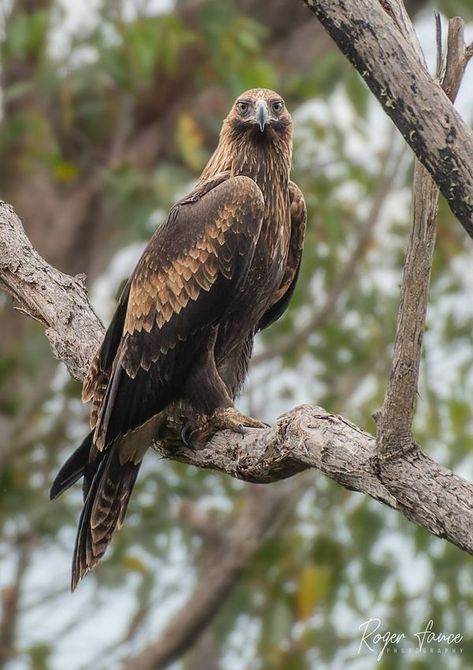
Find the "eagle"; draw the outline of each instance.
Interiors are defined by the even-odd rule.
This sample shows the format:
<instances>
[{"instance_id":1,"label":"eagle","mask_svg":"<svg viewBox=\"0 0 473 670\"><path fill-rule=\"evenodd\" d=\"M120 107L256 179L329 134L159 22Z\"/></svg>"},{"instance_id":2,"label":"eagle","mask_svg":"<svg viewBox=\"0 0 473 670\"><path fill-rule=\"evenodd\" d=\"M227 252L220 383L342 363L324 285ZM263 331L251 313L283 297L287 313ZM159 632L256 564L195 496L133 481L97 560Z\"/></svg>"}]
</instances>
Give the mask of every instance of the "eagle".
<instances>
[{"instance_id":1,"label":"eagle","mask_svg":"<svg viewBox=\"0 0 473 670\"><path fill-rule=\"evenodd\" d=\"M52 485L50 496L53 500L83 476L84 505L79 522L73 558L71 589L102 558L115 530L121 527L143 457L158 436L160 423L155 417L178 416L182 423L181 440L193 449L205 444L216 431L227 429L242 432L245 427L263 427L262 423L239 412L233 405L246 377L255 334L276 321L286 310L298 278L306 225L306 208L301 190L290 180L293 121L280 95L268 89L250 89L238 97L223 122L218 144L193 190L177 202L154 233L124 289L102 343L85 376L82 398L92 403L89 434L61 468Z\"/></svg>"}]
</instances>

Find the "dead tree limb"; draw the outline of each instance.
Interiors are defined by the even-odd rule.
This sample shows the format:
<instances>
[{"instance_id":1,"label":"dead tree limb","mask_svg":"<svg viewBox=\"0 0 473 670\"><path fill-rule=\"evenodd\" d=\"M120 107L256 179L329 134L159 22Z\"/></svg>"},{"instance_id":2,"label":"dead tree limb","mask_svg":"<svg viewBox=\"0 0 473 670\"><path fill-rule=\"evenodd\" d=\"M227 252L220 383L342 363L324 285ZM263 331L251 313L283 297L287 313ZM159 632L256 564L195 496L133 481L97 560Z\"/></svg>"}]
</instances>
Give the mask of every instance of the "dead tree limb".
<instances>
[{"instance_id":1,"label":"dead tree limb","mask_svg":"<svg viewBox=\"0 0 473 670\"><path fill-rule=\"evenodd\" d=\"M378 425L378 452L381 467L390 469L386 462L402 455L403 451L416 448L412 433L412 428L420 365L423 334L426 318L431 271L436 234L439 188L424 167L416 160L413 190L413 223L406 253L401 290L401 296L390 378L387 386L383 409ZM438 46L437 75L452 102L455 100L467 62L465 55L464 26L462 19L455 17L449 22L447 54L443 65L441 53L441 24L437 23ZM419 48L419 59L423 57Z\"/></svg>"},{"instance_id":2,"label":"dead tree limb","mask_svg":"<svg viewBox=\"0 0 473 670\"><path fill-rule=\"evenodd\" d=\"M279 419L275 426L266 430L248 429L244 437L226 432L217 434L205 448L195 452L184 448L167 450L161 444L158 451L162 456L204 468L216 469L243 480L263 483L283 479L310 468L315 468L346 488L364 493L397 510L435 535L445 538L469 553L473 553L473 485L429 458L420 449L396 461L398 485L395 495L388 489L380 476L375 438L341 416L329 414L322 408L305 405L294 409Z\"/></svg>"},{"instance_id":3,"label":"dead tree limb","mask_svg":"<svg viewBox=\"0 0 473 670\"><path fill-rule=\"evenodd\" d=\"M9 293L19 305L16 307L44 325L55 357L65 363L72 377L82 381L89 364L103 337L104 329L89 303L83 276L70 277L49 265L34 249L25 233L21 222L10 205L0 200L0 288Z\"/></svg>"},{"instance_id":4,"label":"dead tree limb","mask_svg":"<svg viewBox=\"0 0 473 670\"><path fill-rule=\"evenodd\" d=\"M473 235L473 134L455 109L438 82L433 79L419 54L418 44L401 0L304 0L305 4L312 10L342 52L352 63L395 124L419 160L427 169L445 197L451 209L471 238Z\"/></svg>"}]
</instances>

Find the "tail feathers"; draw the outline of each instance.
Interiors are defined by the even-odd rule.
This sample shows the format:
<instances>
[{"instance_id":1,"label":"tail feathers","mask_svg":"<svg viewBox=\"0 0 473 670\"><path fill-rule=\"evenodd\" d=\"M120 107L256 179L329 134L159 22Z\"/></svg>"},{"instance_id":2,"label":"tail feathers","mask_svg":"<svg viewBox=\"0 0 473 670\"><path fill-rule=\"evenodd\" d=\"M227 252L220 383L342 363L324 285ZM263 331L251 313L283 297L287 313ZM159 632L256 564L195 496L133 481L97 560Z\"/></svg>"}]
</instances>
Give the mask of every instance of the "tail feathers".
<instances>
[{"instance_id":1,"label":"tail feathers","mask_svg":"<svg viewBox=\"0 0 473 670\"><path fill-rule=\"evenodd\" d=\"M84 475L89 461L89 454L92 446L93 430L85 438L78 448L74 452L64 464L59 471L54 481L50 490L50 499L52 500L56 498L69 488Z\"/></svg>"},{"instance_id":2,"label":"tail feathers","mask_svg":"<svg viewBox=\"0 0 473 670\"><path fill-rule=\"evenodd\" d=\"M103 556L110 542L115 529L120 528L123 523L131 493L133 489L141 463L136 464L132 462L120 463L117 444L105 452L101 452L94 464L96 469L88 488L84 506L80 518L73 559L71 590L74 591L78 583L86 573L94 567Z\"/></svg>"}]
</instances>

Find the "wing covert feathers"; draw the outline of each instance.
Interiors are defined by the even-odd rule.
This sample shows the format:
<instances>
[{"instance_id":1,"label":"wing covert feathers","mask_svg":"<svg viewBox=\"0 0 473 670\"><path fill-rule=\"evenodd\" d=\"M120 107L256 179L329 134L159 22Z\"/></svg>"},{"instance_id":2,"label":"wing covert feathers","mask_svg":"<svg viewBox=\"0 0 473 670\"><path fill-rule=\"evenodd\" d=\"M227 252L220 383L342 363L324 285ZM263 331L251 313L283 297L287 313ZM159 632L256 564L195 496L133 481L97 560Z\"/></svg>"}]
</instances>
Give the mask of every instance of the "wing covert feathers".
<instances>
[{"instance_id":1,"label":"wing covert feathers","mask_svg":"<svg viewBox=\"0 0 473 670\"><path fill-rule=\"evenodd\" d=\"M131 335L144 331L149 332L157 326L160 330L192 302L197 300L202 291L209 292L219 276L232 280L235 272L235 253L247 254L251 245L255 245L258 237L262 219L264 204L261 191L254 181L246 177L234 177L219 184L201 198L193 199L189 197L175 207L166 223L156 232L142 258L132 279L128 308L124 328L125 333ZM163 255L163 245L167 253Z\"/></svg>"}]
</instances>

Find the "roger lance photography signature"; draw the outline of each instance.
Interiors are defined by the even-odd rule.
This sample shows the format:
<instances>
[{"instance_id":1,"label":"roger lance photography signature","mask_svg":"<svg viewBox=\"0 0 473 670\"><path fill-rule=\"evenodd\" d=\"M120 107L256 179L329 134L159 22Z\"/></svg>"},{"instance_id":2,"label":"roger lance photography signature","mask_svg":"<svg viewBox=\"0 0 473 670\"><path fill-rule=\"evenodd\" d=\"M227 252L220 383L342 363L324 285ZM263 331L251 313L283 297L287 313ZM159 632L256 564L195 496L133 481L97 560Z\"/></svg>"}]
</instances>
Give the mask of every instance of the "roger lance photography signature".
<instances>
[{"instance_id":1,"label":"roger lance photography signature","mask_svg":"<svg viewBox=\"0 0 473 670\"><path fill-rule=\"evenodd\" d=\"M463 635L457 632L444 632L436 630L432 618L427 622L423 629L413 633L393 632L383 629L382 620L378 618L370 618L359 625L360 635L360 641L358 649L358 654L364 653L368 651L375 653L377 661L381 661L385 654L456 654L460 655L463 651L462 647Z\"/></svg>"}]
</instances>

